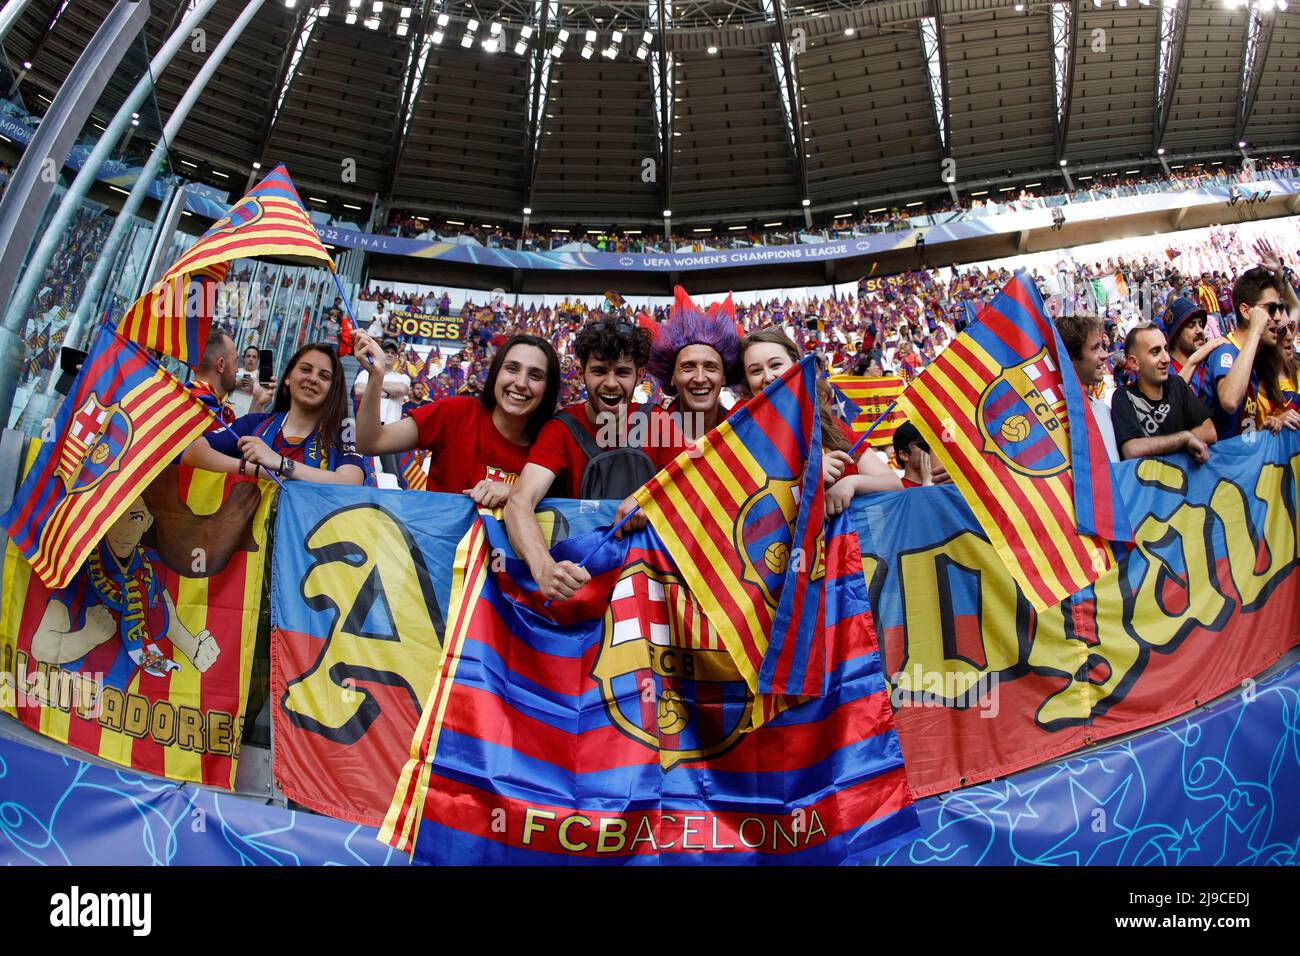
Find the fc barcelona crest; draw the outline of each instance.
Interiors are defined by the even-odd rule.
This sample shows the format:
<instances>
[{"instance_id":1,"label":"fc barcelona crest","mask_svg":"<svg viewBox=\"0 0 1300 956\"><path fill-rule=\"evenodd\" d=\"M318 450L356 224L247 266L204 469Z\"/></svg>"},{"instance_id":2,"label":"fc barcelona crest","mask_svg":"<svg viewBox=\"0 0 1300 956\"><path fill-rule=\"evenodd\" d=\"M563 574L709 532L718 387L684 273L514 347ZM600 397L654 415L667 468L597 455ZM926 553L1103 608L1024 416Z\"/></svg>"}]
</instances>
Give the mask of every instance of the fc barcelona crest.
<instances>
[{"instance_id":1,"label":"fc barcelona crest","mask_svg":"<svg viewBox=\"0 0 1300 956\"><path fill-rule=\"evenodd\" d=\"M798 511L801 479L770 479L743 504L737 517L735 528L735 547L744 564L743 576L745 580L759 588L769 606L775 608L791 555L790 551L794 525Z\"/></svg>"},{"instance_id":2,"label":"fc barcelona crest","mask_svg":"<svg viewBox=\"0 0 1300 956\"><path fill-rule=\"evenodd\" d=\"M592 670L610 719L621 733L660 753L660 764L665 771L683 762L711 758L732 748L750 725L754 700L719 633L711 626L684 583L674 573L653 569L640 560L626 567L612 593L600 649Z\"/></svg>"},{"instance_id":3,"label":"fc barcelona crest","mask_svg":"<svg viewBox=\"0 0 1300 956\"><path fill-rule=\"evenodd\" d=\"M102 404L97 395L92 394L72 416L60 454L58 472L68 494L86 491L96 486L120 468L125 454L133 439L133 426L130 418L117 402L108 407Z\"/></svg>"},{"instance_id":4,"label":"fc barcelona crest","mask_svg":"<svg viewBox=\"0 0 1300 956\"><path fill-rule=\"evenodd\" d=\"M248 197L233 207L204 234L204 239L223 234L229 234L261 220L265 215L265 210L261 202L257 198Z\"/></svg>"},{"instance_id":5,"label":"fc barcelona crest","mask_svg":"<svg viewBox=\"0 0 1300 956\"><path fill-rule=\"evenodd\" d=\"M1066 470L1069 465L1068 431L1061 375L1044 348L1035 356L1007 369L983 391L976 410L976 421L984 442L983 452L996 456L1014 471L1029 477L1048 477Z\"/></svg>"}]
</instances>

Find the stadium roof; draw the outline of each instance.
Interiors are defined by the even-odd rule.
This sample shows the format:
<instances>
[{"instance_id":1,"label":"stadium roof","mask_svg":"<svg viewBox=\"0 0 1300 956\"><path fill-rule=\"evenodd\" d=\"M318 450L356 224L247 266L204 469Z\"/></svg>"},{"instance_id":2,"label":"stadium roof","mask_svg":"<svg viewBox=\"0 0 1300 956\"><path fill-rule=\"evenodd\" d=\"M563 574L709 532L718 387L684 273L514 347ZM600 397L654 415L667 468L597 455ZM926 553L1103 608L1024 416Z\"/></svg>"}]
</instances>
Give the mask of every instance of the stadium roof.
<instances>
[{"instance_id":1,"label":"stadium roof","mask_svg":"<svg viewBox=\"0 0 1300 956\"><path fill-rule=\"evenodd\" d=\"M364 219L377 195L388 207L505 224L531 207L534 222L651 223L671 208L674 222L719 225L801 217L803 209L835 214L875 200L892 202L946 192L945 169L964 195L986 183L1028 182L1090 165L1158 170L1158 148L1171 158L1225 157L1243 140L1258 151L1300 145L1300 11L1226 7L1222 0L1082 0L1020 4L998 0L689 0L646 0L640 3L535 0L381 3L367 0L268 0L202 97L174 147L182 172L238 193L259 165L285 162L312 206ZM110 0L34 0L4 43L13 72L32 62L19 90L52 97ZM203 60L190 43L158 81L159 112L165 120ZM184 0L154 0L146 40L155 51L189 6ZM213 49L244 3L220 0L205 22L206 50Z\"/></svg>"}]
</instances>

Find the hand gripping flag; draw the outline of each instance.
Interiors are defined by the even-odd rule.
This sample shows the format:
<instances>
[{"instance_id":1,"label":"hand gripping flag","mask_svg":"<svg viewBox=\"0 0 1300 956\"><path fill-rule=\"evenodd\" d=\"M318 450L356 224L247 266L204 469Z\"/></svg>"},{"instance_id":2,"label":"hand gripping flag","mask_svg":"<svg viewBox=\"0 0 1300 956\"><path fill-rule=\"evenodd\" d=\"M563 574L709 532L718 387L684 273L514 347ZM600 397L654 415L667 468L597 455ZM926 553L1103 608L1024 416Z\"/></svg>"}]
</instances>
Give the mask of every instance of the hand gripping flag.
<instances>
[{"instance_id":1,"label":"hand gripping flag","mask_svg":"<svg viewBox=\"0 0 1300 956\"><path fill-rule=\"evenodd\" d=\"M380 837L426 864L828 864L865 860L917 837L917 824L876 645L852 515L846 512L827 526L824 577L827 694L783 713L751 733L750 715L759 705L724 645L724 634L700 611L699 598L650 527L603 544L588 561L592 579L575 596L548 609L498 521L482 512L458 548L441 665L428 695ZM588 554L600 531L559 542L551 552L559 560Z\"/></svg>"},{"instance_id":2,"label":"hand gripping flag","mask_svg":"<svg viewBox=\"0 0 1300 956\"><path fill-rule=\"evenodd\" d=\"M635 495L712 624L719 629L750 691L763 695L821 696L826 686L823 592L824 570L824 501L815 358L808 356L656 475ZM755 711L755 727L762 722L763 709Z\"/></svg>"},{"instance_id":3,"label":"hand gripping flag","mask_svg":"<svg viewBox=\"0 0 1300 956\"><path fill-rule=\"evenodd\" d=\"M977 322L965 330L917 377L898 402L938 454L1014 579L1037 610L1050 608L1093 582L1116 562L1109 541L1131 542L1132 533L1095 419L1067 353L1032 281L1022 271L983 309Z\"/></svg>"},{"instance_id":4,"label":"hand gripping flag","mask_svg":"<svg viewBox=\"0 0 1300 956\"><path fill-rule=\"evenodd\" d=\"M10 537L49 588L65 587L104 533L160 471L211 424L212 416L200 400L165 370L140 346L124 339L105 326L99 332L70 391L53 423L57 439L45 443L2 521Z\"/></svg>"},{"instance_id":5,"label":"hand gripping flag","mask_svg":"<svg viewBox=\"0 0 1300 956\"><path fill-rule=\"evenodd\" d=\"M270 255L333 267L332 259L321 243L283 164L274 169L218 221L168 269L160 281L124 313L117 330L129 339L193 365L197 363L205 347L215 305L217 285L224 280L234 259Z\"/></svg>"},{"instance_id":6,"label":"hand gripping flag","mask_svg":"<svg viewBox=\"0 0 1300 956\"><path fill-rule=\"evenodd\" d=\"M857 435L863 434L887 411L889 416L877 426L866 442L874 447L891 446L894 432L900 424L906 420L906 416L896 408L890 408L906 387L903 378L897 376L871 377L840 375L830 377L831 384L859 409L858 415L848 423Z\"/></svg>"}]
</instances>

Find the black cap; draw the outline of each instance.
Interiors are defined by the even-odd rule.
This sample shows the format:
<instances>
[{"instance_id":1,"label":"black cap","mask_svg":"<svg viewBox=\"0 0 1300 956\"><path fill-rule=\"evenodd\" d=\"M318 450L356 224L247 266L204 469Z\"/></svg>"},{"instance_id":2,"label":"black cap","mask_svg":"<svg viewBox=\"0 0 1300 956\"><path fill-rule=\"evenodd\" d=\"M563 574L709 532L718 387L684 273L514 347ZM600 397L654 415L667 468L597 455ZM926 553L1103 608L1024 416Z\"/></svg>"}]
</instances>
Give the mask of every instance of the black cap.
<instances>
[{"instance_id":1,"label":"black cap","mask_svg":"<svg viewBox=\"0 0 1300 956\"><path fill-rule=\"evenodd\" d=\"M908 450L914 443L926 451L930 450L928 444L922 436L918 429L911 422L903 422L895 431L893 437L893 447L896 453Z\"/></svg>"},{"instance_id":2,"label":"black cap","mask_svg":"<svg viewBox=\"0 0 1300 956\"><path fill-rule=\"evenodd\" d=\"M400 345L396 340L390 339L385 339L382 343L381 348L385 351L391 350L396 352L400 352Z\"/></svg>"}]
</instances>

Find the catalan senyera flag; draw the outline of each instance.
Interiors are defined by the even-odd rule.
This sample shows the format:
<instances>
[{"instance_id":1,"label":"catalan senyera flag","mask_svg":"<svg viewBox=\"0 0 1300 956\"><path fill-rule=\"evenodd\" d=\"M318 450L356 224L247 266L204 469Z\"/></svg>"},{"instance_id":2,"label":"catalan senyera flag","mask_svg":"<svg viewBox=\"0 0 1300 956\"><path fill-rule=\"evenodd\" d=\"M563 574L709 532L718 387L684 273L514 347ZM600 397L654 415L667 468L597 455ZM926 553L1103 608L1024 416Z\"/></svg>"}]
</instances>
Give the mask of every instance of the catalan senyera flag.
<instances>
[{"instance_id":1,"label":"catalan senyera flag","mask_svg":"<svg viewBox=\"0 0 1300 956\"><path fill-rule=\"evenodd\" d=\"M7 542L0 621L0 707L31 730L107 761L171 779L230 789L234 784L259 621L273 485L171 465L131 501L65 587L47 588L12 542Z\"/></svg>"},{"instance_id":2,"label":"catalan senyera flag","mask_svg":"<svg viewBox=\"0 0 1300 956\"><path fill-rule=\"evenodd\" d=\"M2 521L12 541L50 588L65 587L104 534L154 477L212 423L212 416L200 400L165 370L141 347L102 326L52 426L57 439L46 442Z\"/></svg>"},{"instance_id":3,"label":"catalan senyera flag","mask_svg":"<svg viewBox=\"0 0 1300 956\"><path fill-rule=\"evenodd\" d=\"M403 453L398 458L398 465L400 469L399 484L404 489L421 491L427 490L428 476L426 466L429 456L429 451L418 449Z\"/></svg>"},{"instance_id":4,"label":"catalan senyera flag","mask_svg":"<svg viewBox=\"0 0 1300 956\"><path fill-rule=\"evenodd\" d=\"M864 376L837 375L830 378L830 382L860 409L860 413L849 425L857 435L864 434L888 410L889 416L878 425L867 440L867 444L877 448L892 445L894 430L907 419L899 409L890 407L904 391L906 384L901 376L868 377Z\"/></svg>"},{"instance_id":5,"label":"catalan senyera flag","mask_svg":"<svg viewBox=\"0 0 1300 956\"><path fill-rule=\"evenodd\" d=\"M412 854L412 862L437 865L832 864L863 861L917 838L918 826L875 641L852 513L840 514L825 529L825 585L828 693L786 711L751 733L752 713L759 705L723 641L653 528L640 529L591 551L601 531L562 540L551 549L558 560L587 556L592 579L570 599L546 608L523 562L515 556L500 521L481 511L458 546L443 651L379 838Z\"/></svg>"},{"instance_id":6,"label":"catalan senyera flag","mask_svg":"<svg viewBox=\"0 0 1300 956\"><path fill-rule=\"evenodd\" d=\"M712 623L719 629L749 688L759 695L819 696L825 692L823 493L815 359L810 355L786 372L638 490L635 496ZM755 726L765 718L764 708L755 708Z\"/></svg>"},{"instance_id":7,"label":"catalan senyera flag","mask_svg":"<svg viewBox=\"0 0 1300 956\"><path fill-rule=\"evenodd\" d=\"M284 165L277 166L219 220L169 268L157 284L126 311L117 328L122 335L157 351L196 365L205 347L216 299L214 286L224 280L234 259L273 255L333 267L332 259L324 248Z\"/></svg>"},{"instance_id":8,"label":"catalan senyera flag","mask_svg":"<svg viewBox=\"0 0 1300 956\"><path fill-rule=\"evenodd\" d=\"M979 320L963 332L915 378L898 403L937 453L1019 586L1037 610L1050 608L1090 584L1116 563L1110 541L1132 541L1132 533L1094 416L1067 353L1031 279L1022 270L980 313Z\"/></svg>"}]
</instances>

